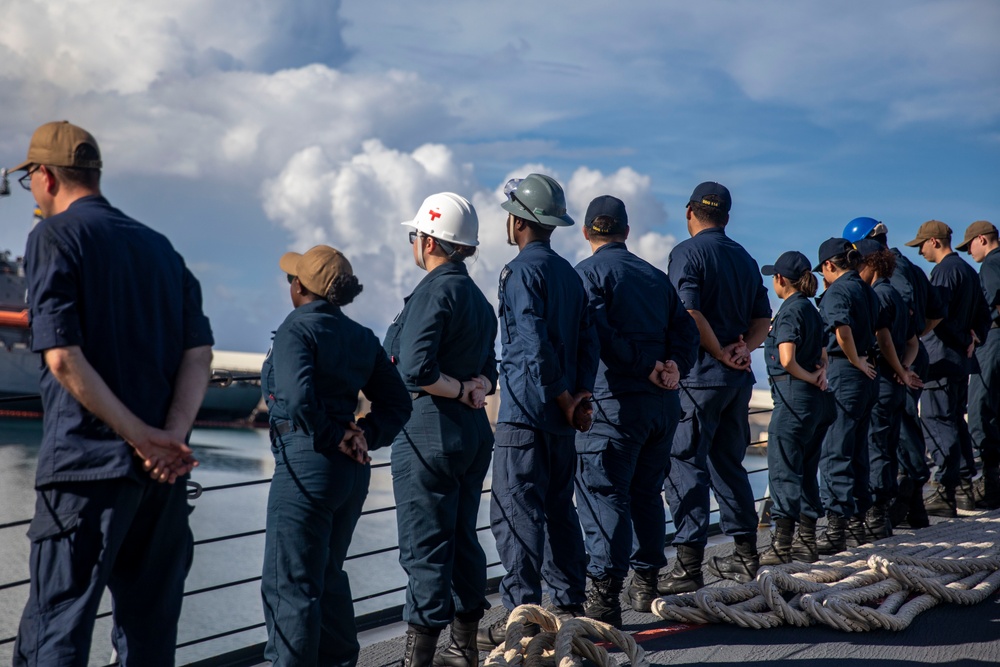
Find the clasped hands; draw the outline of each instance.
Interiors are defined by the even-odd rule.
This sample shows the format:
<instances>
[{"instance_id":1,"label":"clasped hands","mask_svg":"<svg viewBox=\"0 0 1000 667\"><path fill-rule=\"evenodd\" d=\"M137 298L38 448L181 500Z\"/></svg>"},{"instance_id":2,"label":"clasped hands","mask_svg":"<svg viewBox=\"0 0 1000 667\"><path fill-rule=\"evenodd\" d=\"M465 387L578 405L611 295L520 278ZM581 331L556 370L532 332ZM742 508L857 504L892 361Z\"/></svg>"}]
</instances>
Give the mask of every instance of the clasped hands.
<instances>
[{"instance_id":1,"label":"clasped hands","mask_svg":"<svg viewBox=\"0 0 1000 667\"><path fill-rule=\"evenodd\" d=\"M592 393L588 391L582 391L571 395L569 391L565 391L556 398L557 404L568 422L574 429L580 432L586 432L591 428L593 417L593 407L590 400Z\"/></svg>"},{"instance_id":2,"label":"clasped hands","mask_svg":"<svg viewBox=\"0 0 1000 667\"><path fill-rule=\"evenodd\" d=\"M649 381L658 387L668 390L676 390L679 385L680 374L676 362L669 360L665 362L656 361L654 369L648 376Z\"/></svg>"},{"instance_id":3,"label":"clasped hands","mask_svg":"<svg viewBox=\"0 0 1000 667\"><path fill-rule=\"evenodd\" d=\"M371 458L368 452L368 445L363 430L353 421L347 424L344 435L339 443L337 447L340 452L360 464L365 464L370 462Z\"/></svg>"},{"instance_id":4,"label":"clasped hands","mask_svg":"<svg viewBox=\"0 0 1000 667\"><path fill-rule=\"evenodd\" d=\"M486 396L489 384L488 380L483 375L463 382L461 382L464 389L462 397L458 400L465 405L473 409L479 409L484 407L486 403Z\"/></svg>"},{"instance_id":5,"label":"clasped hands","mask_svg":"<svg viewBox=\"0 0 1000 667\"><path fill-rule=\"evenodd\" d=\"M721 348L720 354L717 358L720 362L727 366L736 370L745 370L749 369L751 362L750 350L746 344L742 335L740 335L737 341Z\"/></svg>"}]
</instances>

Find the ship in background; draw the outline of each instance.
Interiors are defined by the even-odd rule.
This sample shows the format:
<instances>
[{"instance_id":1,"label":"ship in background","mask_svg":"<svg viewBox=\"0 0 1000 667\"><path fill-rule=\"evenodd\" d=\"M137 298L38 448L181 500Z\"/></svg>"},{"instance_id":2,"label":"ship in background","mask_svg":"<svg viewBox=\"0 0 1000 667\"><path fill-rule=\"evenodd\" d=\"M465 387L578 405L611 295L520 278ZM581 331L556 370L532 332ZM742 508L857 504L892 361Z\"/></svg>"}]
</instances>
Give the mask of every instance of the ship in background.
<instances>
[{"instance_id":1,"label":"ship in background","mask_svg":"<svg viewBox=\"0 0 1000 667\"><path fill-rule=\"evenodd\" d=\"M25 278L22 258L12 256L11 251L1 251L0 256L0 413L8 415L37 416L41 411L39 384L42 367L39 355L30 350ZM212 380L197 418L200 425L236 425L253 423L261 403L259 376L265 354L213 350Z\"/></svg>"}]
</instances>

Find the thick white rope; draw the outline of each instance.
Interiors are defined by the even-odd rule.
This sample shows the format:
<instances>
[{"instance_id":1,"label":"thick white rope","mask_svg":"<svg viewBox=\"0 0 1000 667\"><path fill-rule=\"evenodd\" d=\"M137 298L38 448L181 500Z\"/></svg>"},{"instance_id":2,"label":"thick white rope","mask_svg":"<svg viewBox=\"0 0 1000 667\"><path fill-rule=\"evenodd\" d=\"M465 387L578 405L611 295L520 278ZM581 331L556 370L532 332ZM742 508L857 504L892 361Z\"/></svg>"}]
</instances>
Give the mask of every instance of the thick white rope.
<instances>
[{"instance_id":1,"label":"thick white rope","mask_svg":"<svg viewBox=\"0 0 1000 667\"><path fill-rule=\"evenodd\" d=\"M661 597L653 602L651 611L662 619L687 623L731 623L747 628L762 629L785 624L801 627L821 623L850 633L881 629L898 631L907 627L917 615L941 603L969 605L979 603L1000 590L1000 549L996 540L984 541L1000 533L1000 514L994 513L973 519L939 524L895 545L871 545L838 555L823 564L792 563L762 568L754 581L744 585L703 589L693 593Z\"/></svg>"}]
</instances>

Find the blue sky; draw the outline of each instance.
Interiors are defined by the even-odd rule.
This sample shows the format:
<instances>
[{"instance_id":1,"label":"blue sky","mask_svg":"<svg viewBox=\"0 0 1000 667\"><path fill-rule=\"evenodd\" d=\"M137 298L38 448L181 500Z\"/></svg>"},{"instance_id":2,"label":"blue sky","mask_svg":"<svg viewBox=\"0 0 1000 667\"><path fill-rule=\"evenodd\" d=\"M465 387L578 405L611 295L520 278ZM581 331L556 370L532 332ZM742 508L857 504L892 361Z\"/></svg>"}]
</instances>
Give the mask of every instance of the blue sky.
<instances>
[{"instance_id":1,"label":"blue sky","mask_svg":"<svg viewBox=\"0 0 1000 667\"><path fill-rule=\"evenodd\" d=\"M22 160L32 130L46 120L68 118L95 133L105 154L105 193L125 211L169 235L201 280L220 348L262 352L291 305L276 262L282 252L328 241L350 256L366 289L348 312L381 335L419 276L399 224L430 193L449 189L469 197L479 210L483 246L472 273L492 300L499 269L515 252L503 243L502 184L511 176L544 169L566 185L572 213L580 217L591 197L609 192L625 199L633 226L631 247L664 269L671 245L685 237L684 204L696 183L714 179L729 186L735 200L729 232L763 264L793 247L813 256L819 244L860 214L886 221L893 244L902 245L925 219L943 219L959 234L974 219L1000 219L1000 3L983 0L939 2L659 2L435 2L299 0L248 5L242 0L179 0L128 4L97 0L67 22L73 0L0 0L0 165ZM20 191L0 202L0 248L23 249L31 218L31 197ZM587 252L578 229L557 231L556 247L573 261Z\"/></svg>"}]
</instances>

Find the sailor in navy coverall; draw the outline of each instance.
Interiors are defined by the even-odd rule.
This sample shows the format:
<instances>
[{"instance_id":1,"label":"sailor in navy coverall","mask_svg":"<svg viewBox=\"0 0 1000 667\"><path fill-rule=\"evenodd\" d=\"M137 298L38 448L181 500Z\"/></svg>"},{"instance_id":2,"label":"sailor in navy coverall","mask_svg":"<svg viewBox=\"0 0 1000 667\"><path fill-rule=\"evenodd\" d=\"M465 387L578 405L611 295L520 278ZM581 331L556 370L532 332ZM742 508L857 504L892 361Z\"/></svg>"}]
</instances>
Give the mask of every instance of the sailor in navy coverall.
<instances>
[{"instance_id":1,"label":"sailor in navy coverall","mask_svg":"<svg viewBox=\"0 0 1000 667\"><path fill-rule=\"evenodd\" d=\"M275 468L269 492L261 589L268 637L264 655L276 667L328 665L334 667L354 667L359 653L350 583L342 567L369 487L370 473L368 450L389 445L411 413L410 397L374 333L349 319L340 309L362 291L345 257L330 246L316 246L304 254L286 253L279 264L289 277L293 310L277 330L262 369L262 392L268 406ZM371 402L371 411L355 423L359 389Z\"/></svg>"},{"instance_id":2,"label":"sailor in navy coverall","mask_svg":"<svg viewBox=\"0 0 1000 667\"><path fill-rule=\"evenodd\" d=\"M930 363L930 370L921 400L921 412L928 449L938 469L935 476L939 486L927 501L927 513L948 517L956 515L956 508L975 509L969 470L962 472L963 451L972 449L971 439L964 415L967 407L969 374L978 371L978 364L974 355L974 340L985 340L989 319L989 313L976 271L951 249L951 229L941 221L928 221L921 226L915 239L905 245L918 248L924 258L936 264L930 275L931 285L938 289L947 308L947 316L929 323L930 332L924 336ZM963 487L960 500L955 493L960 483Z\"/></svg>"},{"instance_id":3,"label":"sailor in navy coverall","mask_svg":"<svg viewBox=\"0 0 1000 667\"><path fill-rule=\"evenodd\" d=\"M817 283L808 260L801 252L789 251L781 255L774 264L762 267L761 274L772 277L775 294L785 301L774 317L765 345L765 360L774 407L768 426L767 452L769 489L774 505L771 512L776 524L771 550L761 556L761 564L773 565L792 561L815 562L818 558L815 533L816 521L822 511L817 478L823 436L833 417L832 400L827 388L826 370L827 362L823 345L822 318L809 298L815 295Z\"/></svg>"},{"instance_id":4,"label":"sailor in navy coverall","mask_svg":"<svg viewBox=\"0 0 1000 667\"><path fill-rule=\"evenodd\" d=\"M207 318L203 315L200 286L166 238L113 208L100 193L100 152L91 134L66 122L44 124L34 134L23 169L44 218L29 235L25 259L32 346L45 360L40 383L44 411L43 434L37 462L35 515L29 528L31 583L14 650L14 666L87 666L95 619L105 587L110 589L113 606L112 640L122 666L172 667L185 578L191 564L193 544L188 522L186 475L196 463L185 442L207 387L213 338Z\"/></svg>"},{"instance_id":5,"label":"sailor in navy coverall","mask_svg":"<svg viewBox=\"0 0 1000 667\"><path fill-rule=\"evenodd\" d=\"M1000 250L997 228L987 221L976 221L967 228L964 242L956 247L957 251L967 250L975 261L981 263L979 275L984 295L990 310L991 322L984 343L975 351L980 373L971 376L969 388L969 423L970 433L980 455L983 468L982 477L977 482L977 506L989 509L997 509L1000 505Z\"/></svg>"},{"instance_id":6,"label":"sailor in navy coverall","mask_svg":"<svg viewBox=\"0 0 1000 667\"><path fill-rule=\"evenodd\" d=\"M647 613L656 594L657 572L667 563L664 554L665 513L662 492L672 439L681 412L676 383L688 373L696 355L699 337L694 321L684 309L666 274L630 252L624 243L630 229L624 204L612 196L594 198L587 211L584 232L594 253L576 266L587 290L592 316L601 344L600 363L594 390L594 424L590 431L575 436L580 462L576 480L577 503L589 558L587 574L593 581L587 604L587 616L621 627L620 595L630 566L636 571L628 591L631 606Z\"/></svg>"},{"instance_id":7,"label":"sailor in navy coverall","mask_svg":"<svg viewBox=\"0 0 1000 667\"><path fill-rule=\"evenodd\" d=\"M828 359L828 383L835 398L836 414L823 442L820 465L822 501L827 511L827 531L817 542L819 554L832 554L843 550L849 538L856 545L866 543L863 515L870 508L868 436L869 421L876 394L877 369L873 363L876 343L875 329L879 311L877 297L869 285L862 280L856 269L861 255L844 238L830 238L820 246L818 264L813 270L823 273L826 289L819 299L819 309L823 319Z\"/></svg>"},{"instance_id":8,"label":"sailor in navy coverall","mask_svg":"<svg viewBox=\"0 0 1000 667\"><path fill-rule=\"evenodd\" d=\"M693 590L702 585L701 563L709 527L709 486L714 492L720 507L720 524L724 533L735 538L734 555L711 560L708 567L720 576L746 581L756 575L758 556L756 546L757 521L752 490L742 463L749 443L748 407L755 379L750 369L750 352L765 340L772 312L757 264L744 248L725 234L732 202L728 189L715 182L700 183L691 196L686 213L690 238L680 243L671 251L668 274L683 304L695 320L699 330L701 346L693 370L681 384L681 419L673 440L670 469L665 489L677 531L673 541L678 550L675 568L660 579L658 589L663 595Z\"/></svg>"},{"instance_id":9,"label":"sailor in navy coverall","mask_svg":"<svg viewBox=\"0 0 1000 667\"><path fill-rule=\"evenodd\" d=\"M509 611L522 604L541 602L543 577L548 585L553 604L564 613L580 615L583 611L586 559L579 521L573 502L573 477L576 461L574 430L589 430L591 418L589 402L598 366L599 343L589 319L586 292L574 267L552 250L549 239L555 227L574 224L566 213L563 189L550 177L533 173L508 190L508 241L517 245L521 252L503 268L500 278L499 305L502 358L500 366L501 402L496 433L491 500L491 525L505 573L500 586L502 602ZM500 623L480 631L481 647L502 642L504 626Z\"/></svg>"},{"instance_id":10,"label":"sailor in navy coverall","mask_svg":"<svg viewBox=\"0 0 1000 667\"><path fill-rule=\"evenodd\" d=\"M879 301L879 313L876 332L878 346L876 399L871 412L868 438L870 471L869 475L872 503L865 520L868 538L876 540L892 535L892 523L889 516L890 504L897 494L898 457L897 451L907 388L921 388L921 379L908 368L918 353L918 340L912 324L913 320L902 296L889 281L896 269L895 255L879 241L869 238L858 241L855 245L864 260L859 269L862 279L870 284Z\"/></svg>"},{"instance_id":11,"label":"sailor in navy coverall","mask_svg":"<svg viewBox=\"0 0 1000 667\"><path fill-rule=\"evenodd\" d=\"M901 419L897 457L899 467L898 494L890 509L891 525L907 524L914 529L929 525L921 489L930 477L930 470L926 458L926 447L919 411L919 402L923 386L908 387L904 388L905 398ZM896 268L889 280L891 285L899 292L910 314L912 329L918 337L918 347L916 356L907 368L920 378L926 378L928 374L928 355L921 337L929 319L942 317L942 306L936 290L932 288L924 271L915 265L897 248L890 248L896 260ZM853 243L869 237L888 248L888 226L872 218L862 217L849 222L844 231L844 238Z\"/></svg>"},{"instance_id":12,"label":"sailor in navy coverall","mask_svg":"<svg viewBox=\"0 0 1000 667\"><path fill-rule=\"evenodd\" d=\"M410 626L407 635L416 635L407 650L410 666L426 665L436 646L439 631L453 621L453 644L444 653L457 664L466 664L475 649L475 634L486 607L486 558L476 531L483 484L491 459L494 437L484 408L485 394L492 394L498 380L495 347L497 320L492 307L469 275L464 260L474 254L478 239L478 218L470 202L450 192L428 196L409 225L417 231L411 232L415 261L428 272L405 301L404 307L387 331L384 346L412 395L414 408L410 419L394 441L391 458L401 565L409 576L403 618Z\"/></svg>"}]
</instances>

